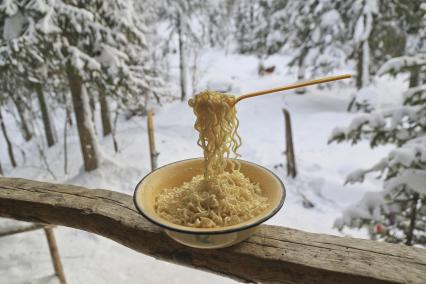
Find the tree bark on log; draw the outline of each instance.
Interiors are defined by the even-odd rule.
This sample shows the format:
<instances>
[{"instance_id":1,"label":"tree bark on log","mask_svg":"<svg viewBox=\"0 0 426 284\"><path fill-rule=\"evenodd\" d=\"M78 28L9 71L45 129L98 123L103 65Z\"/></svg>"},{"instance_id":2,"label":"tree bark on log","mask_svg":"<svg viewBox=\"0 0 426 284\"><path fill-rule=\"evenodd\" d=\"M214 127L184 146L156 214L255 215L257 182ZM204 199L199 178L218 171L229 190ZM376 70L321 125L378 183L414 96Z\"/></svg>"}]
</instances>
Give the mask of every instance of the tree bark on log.
<instances>
[{"instance_id":1,"label":"tree bark on log","mask_svg":"<svg viewBox=\"0 0 426 284\"><path fill-rule=\"evenodd\" d=\"M254 235L240 244L228 248L205 250L186 247L172 240L158 227L152 224L142 217L135 208L131 196L116 192L100 189L87 189L82 187L39 182L21 179L7 178L0 178L0 216L26 221L47 223L77 228L107 237L132 249L159 259L213 272L245 282L282 283L426 283L426 250L400 245L351 238L309 233L277 226L261 225Z\"/></svg>"},{"instance_id":2,"label":"tree bark on log","mask_svg":"<svg viewBox=\"0 0 426 284\"><path fill-rule=\"evenodd\" d=\"M104 91L100 91L99 94L100 111L101 115L101 119L103 131L103 136L106 136L112 133L112 128L111 123L110 112L108 102L106 96L103 92Z\"/></svg>"},{"instance_id":3,"label":"tree bark on log","mask_svg":"<svg viewBox=\"0 0 426 284\"><path fill-rule=\"evenodd\" d=\"M89 103L86 91L81 78L72 67L68 67L67 71L67 75L72 97L80 142L84 163L85 171L90 171L96 169L99 163L97 153L97 140L93 127Z\"/></svg>"},{"instance_id":4,"label":"tree bark on log","mask_svg":"<svg viewBox=\"0 0 426 284\"><path fill-rule=\"evenodd\" d=\"M55 140L53 126L52 121L51 123L49 112L42 86L40 83L36 83L34 84L39 104L40 109L42 116L42 118L45 134L48 147L50 147L54 145L56 141Z\"/></svg>"}]
</instances>

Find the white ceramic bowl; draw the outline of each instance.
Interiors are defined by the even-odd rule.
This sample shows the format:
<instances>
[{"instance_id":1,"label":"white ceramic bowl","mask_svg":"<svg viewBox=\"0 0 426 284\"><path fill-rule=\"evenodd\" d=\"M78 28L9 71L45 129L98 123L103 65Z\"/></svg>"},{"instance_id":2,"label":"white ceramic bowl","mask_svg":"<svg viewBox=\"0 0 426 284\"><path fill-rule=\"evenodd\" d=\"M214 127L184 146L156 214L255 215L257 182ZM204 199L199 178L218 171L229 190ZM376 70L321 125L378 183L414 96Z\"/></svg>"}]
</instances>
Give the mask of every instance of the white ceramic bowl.
<instances>
[{"instance_id":1,"label":"white ceramic bowl","mask_svg":"<svg viewBox=\"0 0 426 284\"><path fill-rule=\"evenodd\" d=\"M256 227L270 218L280 210L284 202L286 194L284 185L276 175L267 169L256 164L242 160L238 160L241 164L240 171L252 181L258 182L263 191L262 195L267 197L269 205L267 209L260 215L241 223L231 226L216 228L194 228L175 224L168 221L156 214L154 206L156 197L162 189L175 187L180 185L184 182L190 181L195 175L202 174L203 170L203 158L196 158L172 163L159 168L146 175L137 185L134 194L134 202L136 207L145 218L164 229L166 234L178 242L188 246L199 248L206 248L210 249L231 246L244 240L254 233Z\"/></svg>"}]
</instances>

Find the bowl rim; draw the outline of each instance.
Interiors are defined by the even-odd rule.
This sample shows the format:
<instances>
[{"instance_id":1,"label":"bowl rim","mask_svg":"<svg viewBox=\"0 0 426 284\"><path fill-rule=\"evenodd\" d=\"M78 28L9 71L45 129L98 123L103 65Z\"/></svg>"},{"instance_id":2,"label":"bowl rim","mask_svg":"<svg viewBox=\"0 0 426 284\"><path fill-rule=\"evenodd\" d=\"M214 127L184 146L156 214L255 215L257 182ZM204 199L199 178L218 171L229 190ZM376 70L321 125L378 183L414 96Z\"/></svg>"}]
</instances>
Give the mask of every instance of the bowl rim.
<instances>
[{"instance_id":1,"label":"bowl rim","mask_svg":"<svg viewBox=\"0 0 426 284\"><path fill-rule=\"evenodd\" d=\"M172 227L161 223L153 219L146 214L144 212L139 206L137 200L138 193L140 188L139 186L145 179L156 171L168 166L178 163L185 162L193 160L197 160L204 159L204 157L192 158L176 161L162 166L152 171L143 177L137 184L134 191L133 197L133 201L136 208L142 216L152 223L165 229L173 231L180 233L196 235L216 235L232 233L237 232L251 228L257 226L266 221L275 215L282 207L286 198L286 189L281 179L274 173L270 170L262 166L255 163L239 159L232 159L253 165L257 166L265 170L275 177L279 182L281 186L282 195L280 200L276 207L268 214L252 223L239 227L235 228L219 230L208 232L210 231L192 231L195 229L192 227L188 227L193 230L188 230Z\"/></svg>"}]
</instances>

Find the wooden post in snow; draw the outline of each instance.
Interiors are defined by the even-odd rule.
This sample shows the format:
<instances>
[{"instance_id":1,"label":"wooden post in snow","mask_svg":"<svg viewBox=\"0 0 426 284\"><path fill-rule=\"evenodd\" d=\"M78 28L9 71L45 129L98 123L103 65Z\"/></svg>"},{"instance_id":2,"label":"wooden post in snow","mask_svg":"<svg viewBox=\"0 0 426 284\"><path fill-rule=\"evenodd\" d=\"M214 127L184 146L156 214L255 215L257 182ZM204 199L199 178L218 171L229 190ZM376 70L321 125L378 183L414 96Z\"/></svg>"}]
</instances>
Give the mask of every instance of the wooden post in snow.
<instances>
[{"instance_id":1,"label":"wooden post in snow","mask_svg":"<svg viewBox=\"0 0 426 284\"><path fill-rule=\"evenodd\" d=\"M287 164L287 172L288 176L295 178L297 174L296 165L295 159L294 148L292 133L291 121L289 111L283 108L283 112L285 120L285 129L286 147L285 154L286 152Z\"/></svg>"},{"instance_id":2,"label":"wooden post in snow","mask_svg":"<svg viewBox=\"0 0 426 284\"><path fill-rule=\"evenodd\" d=\"M53 231L53 226L39 223L35 223L29 226L14 228L8 230L0 231L0 237L3 237L21 233L33 231L40 229L44 229L48 244L55 272L55 275L59 280L61 284L67 284L62 264L60 258L57 246L55 237Z\"/></svg>"},{"instance_id":3,"label":"wooden post in snow","mask_svg":"<svg viewBox=\"0 0 426 284\"><path fill-rule=\"evenodd\" d=\"M55 274L58 278L59 279L61 284L66 284L67 282L66 281L64 272L62 264L60 259L59 252L57 246L55 237L53 231L53 229L49 227L45 228L44 229L48 243L49 248L52 260L54 266Z\"/></svg>"},{"instance_id":4,"label":"wooden post in snow","mask_svg":"<svg viewBox=\"0 0 426 284\"><path fill-rule=\"evenodd\" d=\"M149 146L150 151L151 169L152 171L156 169L157 167L157 158L159 154L160 153L156 152L155 146L154 133L153 121L152 117L153 115L151 110L149 110L147 114L147 126L148 130Z\"/></svg>"}]
</instances>

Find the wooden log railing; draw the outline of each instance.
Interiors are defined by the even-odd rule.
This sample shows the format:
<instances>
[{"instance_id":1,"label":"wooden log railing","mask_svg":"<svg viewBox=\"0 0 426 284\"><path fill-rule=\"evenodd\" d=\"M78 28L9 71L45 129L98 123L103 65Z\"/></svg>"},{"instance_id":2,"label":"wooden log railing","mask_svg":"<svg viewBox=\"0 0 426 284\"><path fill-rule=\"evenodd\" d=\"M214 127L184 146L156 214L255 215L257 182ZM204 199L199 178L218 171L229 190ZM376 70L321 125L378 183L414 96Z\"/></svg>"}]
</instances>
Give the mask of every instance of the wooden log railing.
<instances>
[{"instance_id":1,"label":"wooden log railing","mask_svg":"<svg viewBox=\"0 0 426 284\"><path fill-rule=\"evenodd\" d=\"M111 239L132 249L159 259L213 272L242 281L251 282L278 283L426 283L426 250L424 249L358 239L309 233L275 226L262 225L256 234L244 242L229 248L210 250L203 250L186 247L177 243L169 238L157 227L148 222L137 212L129 195L101 189L87 189L82 187L39 182L21 179L0 178L0 216L26 221L67 226L91 232Z\"/></svg>"}]
</instances>

